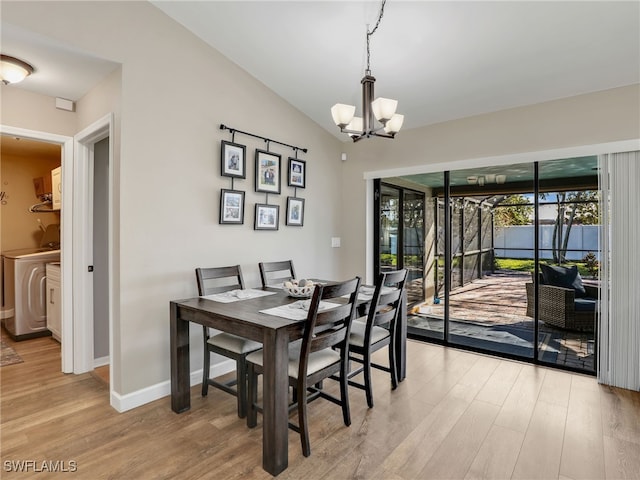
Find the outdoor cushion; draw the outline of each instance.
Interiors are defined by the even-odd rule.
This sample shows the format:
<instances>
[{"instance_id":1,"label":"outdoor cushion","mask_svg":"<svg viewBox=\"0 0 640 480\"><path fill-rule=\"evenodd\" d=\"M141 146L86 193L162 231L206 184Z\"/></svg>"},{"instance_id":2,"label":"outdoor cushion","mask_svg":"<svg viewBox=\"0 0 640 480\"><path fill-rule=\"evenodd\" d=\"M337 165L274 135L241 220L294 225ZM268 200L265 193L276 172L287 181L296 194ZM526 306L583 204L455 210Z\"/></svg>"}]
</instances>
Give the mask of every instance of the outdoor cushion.
<instances>
[{"instance_id":1,"label":"outdoor cushion","mask_svg":"<svg viewBox=\"0 0 640 480\"><path fill-rule=\"evenodd\" d=\"M580 311L583 312L593 312L596 310L597 300L590 298L576 298L574 303L576 312Z\"/></svg>"},{"instance_id":2,"label":"outdoor cushion","mask_svg":"<svg viewBox=\"0 0 640 480\"><path fill-rule=\"evenodd\" d=\"M549 285L576 290L574 291L577 298L586 296L586 291L583 285L577 266L574 265L569 267L555 266L540 264L544 283Z\"/></svg>"}]
</instances>

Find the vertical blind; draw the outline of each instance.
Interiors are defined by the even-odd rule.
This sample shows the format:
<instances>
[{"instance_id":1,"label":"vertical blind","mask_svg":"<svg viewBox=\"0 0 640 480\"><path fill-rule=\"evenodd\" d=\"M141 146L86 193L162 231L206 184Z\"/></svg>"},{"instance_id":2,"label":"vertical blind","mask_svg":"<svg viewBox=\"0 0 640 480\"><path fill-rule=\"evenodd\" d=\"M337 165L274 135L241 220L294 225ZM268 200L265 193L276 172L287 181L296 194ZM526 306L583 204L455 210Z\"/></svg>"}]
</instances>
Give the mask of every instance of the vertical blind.
<instances>
[{"instance_id":1,"label":"vertical blind","mask_svg":"<svg viewBox=\"0 0 640 480\"><path fill-rule=\"evenodd\" d=\"M605 155L600 158L603 224L601 271L602 285L600 333L600 360L598 368L598 378L601 383L623 388L640 391L640 151Z\"/></svg>"}]
</instances>

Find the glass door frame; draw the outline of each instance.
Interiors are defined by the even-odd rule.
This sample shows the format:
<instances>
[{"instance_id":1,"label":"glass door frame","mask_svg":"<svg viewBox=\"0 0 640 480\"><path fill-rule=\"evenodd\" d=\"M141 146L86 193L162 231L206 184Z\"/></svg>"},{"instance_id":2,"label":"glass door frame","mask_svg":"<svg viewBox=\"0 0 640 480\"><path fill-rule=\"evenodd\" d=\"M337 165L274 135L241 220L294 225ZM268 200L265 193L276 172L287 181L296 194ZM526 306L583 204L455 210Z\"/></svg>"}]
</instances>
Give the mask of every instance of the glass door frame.
<instances>
[{"instance_id":1,"label":"glass door frame","mask_svg":"<svg viewBox=\"0 0 640 480\"><path fill-rule=\"evenodd\" d=\"M374 223L373 234L375 239L373 249L374 261L373 265L374 273L374 279L377 279L381 272L380 259L381 252L380 243L380 236L382 231L381 220L381 210L382 190L383 186L397 190L399 193L398 214L397 249L396 258L396 269L404 268L405 261L404 228L405 221L404 216L404 193L409 192L423 196L423 205L425 201L425 193L417 190L385 182L378 178L373 183L374 215ZM423 247L422 262L422 276L424 277L425 266L424 249ZM425 233L425 225L423 220L421 235L422 242L424 243ZM407 301L408 310L412 304Z\"/></svg>"}]
</instances>

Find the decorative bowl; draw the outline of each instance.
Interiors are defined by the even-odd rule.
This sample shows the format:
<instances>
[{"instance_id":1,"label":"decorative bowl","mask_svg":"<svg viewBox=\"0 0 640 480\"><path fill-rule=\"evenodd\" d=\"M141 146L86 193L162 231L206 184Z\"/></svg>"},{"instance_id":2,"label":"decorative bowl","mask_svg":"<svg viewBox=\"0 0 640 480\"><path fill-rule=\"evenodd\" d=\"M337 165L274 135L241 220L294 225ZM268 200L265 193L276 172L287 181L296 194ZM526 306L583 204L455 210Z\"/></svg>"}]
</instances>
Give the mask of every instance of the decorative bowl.
<instances>
[{"instance_id":1,"label":"decorative bowl","mask_svg":"<svg viewBox=\"0 0 640 480\"><path fill-rule=\"evenodd\" d=\"M296 298L308 298L312 295L315 285L311 280L303 280L305 279L297 280L293 279L284 283L284 289L288 292L289 296Z\"/></svg>"}]
</instances>

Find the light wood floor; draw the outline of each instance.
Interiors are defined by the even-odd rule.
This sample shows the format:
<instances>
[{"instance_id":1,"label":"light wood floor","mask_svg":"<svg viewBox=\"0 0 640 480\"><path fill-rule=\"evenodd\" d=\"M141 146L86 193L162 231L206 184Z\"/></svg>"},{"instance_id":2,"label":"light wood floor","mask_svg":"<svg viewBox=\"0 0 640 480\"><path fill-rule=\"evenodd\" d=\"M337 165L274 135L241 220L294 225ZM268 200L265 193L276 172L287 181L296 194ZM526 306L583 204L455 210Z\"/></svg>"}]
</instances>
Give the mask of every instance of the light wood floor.
<instances>
[{"instance_id":1,"label":"light wood floor","mask_svg":"<svg viewBox=\"0 0 640 480\"><path fill-rule=\"evenodd\" d=\"M367 410L363 391L351 389L352 426L344 427L339 407L320 399L310 406L312 456L303 458L297 433L289 432L289 467L278 479L383 479L388 480L489 478L496 479L640 479L640 393L599 386L593 378L411 341L408 346L408 378L392 393L387 376L375 370L375 408ZM121 414L109 407L107 384L91 374L67 375L59 373L59 345L49 338L17 343L6 340L24 358L24 363L1 368L1 478L64 478L68 475L84 479L198 479L271 478L261 467L261 418L258 427L250 431L236 415L235 398L212 388L207 398L200 397L199 386L192 388L192 409L180 416L171 411L169 397ZM73 474L19 473L7 472L7 462L19 460L75 462L78 471ZM335 388L334 382L325 382L328 388Z\"/></svg>"}]
</instances>

